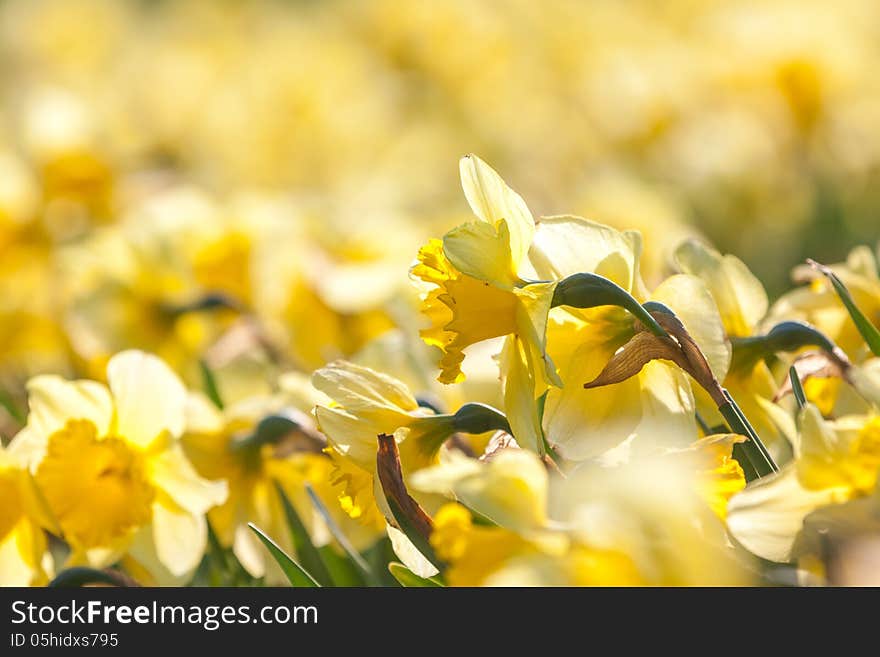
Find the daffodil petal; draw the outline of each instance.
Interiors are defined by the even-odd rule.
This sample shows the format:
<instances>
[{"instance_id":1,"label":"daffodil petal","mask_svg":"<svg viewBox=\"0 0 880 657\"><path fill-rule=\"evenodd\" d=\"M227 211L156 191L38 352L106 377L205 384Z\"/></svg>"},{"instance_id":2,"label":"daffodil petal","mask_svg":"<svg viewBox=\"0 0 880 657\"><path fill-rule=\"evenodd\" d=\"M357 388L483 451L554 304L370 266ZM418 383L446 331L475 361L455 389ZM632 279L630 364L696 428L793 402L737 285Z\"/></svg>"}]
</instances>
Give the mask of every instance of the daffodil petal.
<instances>
[{"instance_id":1,"label":"daffodil petal","mask_svg":"<svg viewBox=\"0 0 880 657\"><path fill-rule=\"evenodd\" d=\"M510 249L514 263L518 265L524 259L532 241L532 236L535 230L535 222L524 200L506 184L494 170L479 158L473 155L468 155L460 160L460 172L462 187L471 209L478 218L492 225L502 219L506 220L510 233Z\"/></svg>"},{"instance_id":2,"label":"daffodil petal","mask_svg":"<svg viewBox=\"0 0 880 657\"><path fill-rule=\"evenodd\" d=\"M834 490L809 491L799 483L795 467L789 464L778 473L752 481L742 492L733 496L727 504L727 526L736 540L759 557L778 562L789 561L794 542L803 525L804 518L814 510L834 501Z\"/></svg>"},{"instance_id":3,"label":"daffodil petal","mask_svg":"<svg viewBox=\"0 0 880 657\"><path fill-rule=\"evenodd\" d=\"M162 496L153 504L153 519L152 526L156 552L159 562L175 577L181 577L195 570L204 554L207 542L207 524L203 515L193 514L166 497Z\"/></svg>"},{"instance_id":4,"label":"daffodil petal","mask_svg":"<svg viewBox=\"0 0 880 657\"><path fill-rule=\"evenodd\" d=\"M562 379L567 383L563 389L550 388L545 404L544 423L547 433L547 438L568 460L581 461L599 456L633 436L642 416L642 398L641 385L636 377L611 386L588 389L583 389L582 384L595 378L614 353L614 345L585 341L575 350L566 363L561 363Z\"/></svg>"},{"instance_id":5,"label":"daffodil petal","mask_svg":"<svg viewBox=\"0 0 880 657\"><path fill-rule=\"evenodd\" d=\"M227 498L228 488L226 481L210 481L200 476L185 455L181 446L175 443L149 460L149 478L155 486L166 493L183 509L197 515L204 514L213 507L223 504Z\"/></svg>"},{"instance_id":6,"label":"daffodil petal","mask_svg":"<svg viewBox=\"0 0 880 657\"><path fill-rule=\"evenodd\" d=\"M185 407L185 425L187 433L214 434L222 431L225 423L222 412L201 392L190 392L187 396Z\"/></svg>"},{"instance_id":7,"label":"daffodil petal","mask_svg":"<svg viewBox=\"0 0 880 657\"><path fill-rule=\"evenodd\" d=\"M378 447L377 436L372 423L366 422L339 408L328 408L320 406L315 408L315 413L319 429L327 437L330 444L340 454L349 459L368 472L372 472L375 467L376 455ZM398 427L389 426L386 433L393 433Z\"/></svg>"},{"instance_id":8,"label":"daffodil petal","mask_svg":"<svg viewBox=\"0 0 880 657\"><path fill-rule=\"evenodd\" d=\"M27 384L29 408L28 423L29 431L44 440L54 432L64 427L69 419L86 419L92 422L100 435L106 435L113 415L113 402L106 386L97 382L84 380L78 381L69 381L54 375L43 375L32 378Z\"/></svg>"},{"instance_id":9,"label":"daffodil petal","mask_svg":"<svg viewBox=\"0 0 880 657\"><path fill-rule=\"evenodd\" d=\"M496 225L478 222L466 223L451 230L443 237L443 252L451 264L461 273L503 289L508 289L516 285L518 272L511 250L511 235L506 221L500 220Z\"/></svg>"},{"instance_id":10,"label":"daffodil petal","mask_svg":"<svg viewBox=\"0 0 880 657\"><path fill-rule=\"evenodd\" d=\"M316 389L323 393L349 411L356 414L370 413L379 409L388 410L396 413L418 409L418 403L404 383L390 376L347 361L337 361L325 367L316 370L312 377L312 383Z\"/></svg>"},{"instance_id":11,"label":"daffodil petal","mask_svg":"<svg viewBox=\"0 0 880 657\"><path fill-rule=\"evenodd\" d=\"M136 533L124 558L123 563L128 571L141 583L146 585L168 587L185 585L190 579L193 574L189 571L177 574L172 572L170 568L160 558L153 525L148 525Z\"/></svg>"},{"instance_id":12,"label":"daffodil petal","mask_svg":"<svg viewBox=\"0 0 880 657\"><path fill-rule=\"evenodd\" d=\"M557 282L531 284L514 291L520 302L517 307L517 319L518 333L530 350L530 359L533 370L540 383L535 392L536 396L542 395L548 384L562 387L563 383L559 377L555 366L546 349L546 335L548 319Z\"/></svg>"},{"instance_id":13,"label":"daffodil petal","mask_svg":"<svg viewBox=\"0 0 880 657\"><path fill-rule=\"evenodd\" d=\"M730 336L749 336L767 313L769 303L767 295L762 284L741 260L732 255L723 255L695 240L691 239L680 245L675 252L675 258L683 272L699 277L706 285L718 306L724 326Z\"/></svg>"},{"instance_id":14,"label":"daffodil petal","mask_svg":"<svg viewBox=\"0 0 880 657\"><path fill-rule=\"evenodd\" d=\"M405 566L415 574L420 577L427 578L438 574L438 569L429 561L428 561L406 536L403 532L390 525L387 525L387 532L390 539L393 551Z\"/></svg>"},{"instance_id":15,"label":"daffodil petal","mask_svg":"<svg viewBox=\"0 0 880 657\"><path fill-rule=\"evenodd\" d=\"M633 447L642 450L653 450L686 445L698 434L694 413L695 405L690 383L686 374L676 367L664 362L653 361L647 364L637 377L641 391L642 411L641 418L635 431L636 437Z\"/></svg>"},{"instance_id":16,"label":"daffodil petal","mask_svg":"<svg viewBox=\"0 0 880 657\"><path fill-rule=\"evenodd\" d=\"M14 586L23 587L44 585L49 580L44 567L44 557L47 546L46 539L43 530L26 518L22 518L20 522L4 536L0 536L0 587Z\"/></svg>"},{"instance_id":17,"label":"daffodil petal","mask_svg":"<svg viewBox=\"0 0 880 657\"><path fill-rule=\"evenodd\" d=\"M546 467L533 453L524 450L508 449L500 452L484 466L484 470L479 474L463 478L454 487L455 496L466 506L504 527L517 530L539 529L547 523L546 513L548 490L548 475Z\"/></svg>"},{"instance_id":18,"label":"daffodil petal","mask_svg":"<svg viewBox=\"0 0 880 657\"><path fill-rule=\"evenodd\" d=\"M517 336L509 336L505 342L501 355L501 370L504 374L503 388L505 412L515 438L521 446L537 452L542 442L542 432L537 412L535 393L535 381L527 363L523 345Z\"/></svg>"},{"instance_id":19,"label":"daffodil petal","mask_svg":"<svg viewBox=\"0 0 880 657\"><path fill-rule=\"evenodd\" d=\"M108 363L107 374L117 413L117 434L127 440L141 447L146 447L166 431L173 437L177 437L184 431L185 421L186 391L181 381L163 361L152 355L131 349L116 355Z\"/></svg>"},{"instance_id":20,"label":"daffodil petal","mask_svg":"<svg viewBox=\"0 0 880 657\"><path fill-rule=\"evenodd\" d=\"M529 259L539 278L546 280L558 280L580 272L590 272L605 276L628 291L634 292L638 271L638 245L634 244L632 236L602 224L576 216L555 216L542 218L536 229L533 244L529 252Z\"/></svg>"},{"instance_id":21,"label":"daffodil petal","mask_svg":"<svg viewBox=\"0 0 880 657\"><path fill-rule=\"evenodd\" d=\"M264 556L264 549L250 529L245 524L238 524L235 529L232 548L233 552L247 572L255 578L264 577L266 569L266 564Z\"/></svg>"}]
</instances>

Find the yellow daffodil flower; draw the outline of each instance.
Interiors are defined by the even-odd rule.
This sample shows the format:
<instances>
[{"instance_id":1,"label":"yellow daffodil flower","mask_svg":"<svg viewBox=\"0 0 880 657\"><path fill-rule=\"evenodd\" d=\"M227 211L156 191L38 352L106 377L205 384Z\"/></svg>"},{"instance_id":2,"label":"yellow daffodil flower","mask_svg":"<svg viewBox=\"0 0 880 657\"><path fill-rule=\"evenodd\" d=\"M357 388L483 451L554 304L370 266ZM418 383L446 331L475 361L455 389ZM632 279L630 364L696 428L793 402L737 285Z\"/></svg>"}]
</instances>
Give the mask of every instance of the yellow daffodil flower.
<instances>
[{"instance_id":1,"label":"yellow daffodil flower","mask_svg":"<svg viewBox=\"0 0 880 657\"><path fill-rule=\"evenodd\" d=\"M798 556L793 549L806 517L818 509L871 496L876 489L880 463L880 419L876 415L843 417L833 421L826 421L814 404L808 403L799 413L800 430L795 448L795 459L774 475L754 481L731 499L728 509L728 525L733 535L741 544L760 557L775 561L787 561Z\"/></svg>"},{"instance_id":2,"label":"yellow daffodil flower","mask_svg":"<svg viewBox=\"0 0 880 657\"><path fill-rule=\"evenodd\" d=\"M207 541L205 512L227 499L227 483L200 478L184 453L178 439L184 430L186 391L177 376L158 358L140 351L126 351L112 357L107 368L108 385L90 381L68 381L53 375L36 376L28 384L30 412L27 425L12 443L26 456L39 489L71 550L70 563L87 563L100 568L122 559L134 569L148 573L155 582L184 581L200 562Z\"/></svg>"},{"instance_id":3,"label":"yellow daffodil flower","mask_svg":"<svg viewBox=\"0 0 880 657\"><path fill-rule=\"evenodd\" d=\"M706 286L719 310L725 333L728 338L747 338L758 333L768 311L769 301L763 286L740 259L730 254L723 255L695 240L690 240L681 244L675 251L676 262L683 272L700 278ZM778 388L773 374L762 357L739 367L731 367L722 382L737 402L757 433L775 456L787 453L786 436L791 432L786 413L772 402ZM724 425L724 420L706 394L698 391L696 395L700 413L710 426Z\"/></svg>"},{"instance_id":4,"label":"yellow daffodil flower","mask_svg":"<svg viewBox=\"0 0 880 657\"><path fill-rule=\"evenodd\" d=\"M442 240L433 239L421 249L411 275L428 286L422 310L431 320L431 327L422 331L422 338L430 345L438 347L442 352L440 382L457 383L463 379L461 367L467 347L491 338L506 337L500 360L504 389L505 408L514 433L521 444L537 451L543 450L541 429L535 403L550 384L562 385L546 352L546 323L556 286L555 282L529 282L526 278L529 272L527 257L535 230L535 222L523 199L506 185L497 173L476 156L470 155L460 161L461 183L468 202L478 221L462 225L448 232Z\"/></svg>"},{"instance_id":5,"label":"yellow daffodil flower","mask_svg":"<svg viewBox=\"0 0 880 657\"><path fill-rule=\"evenodd\" d=\"M329 445L328 452L337 468L333 479L344 487L339 501L350 516L374 522L377 510L388 519L394 517L388 507L376 473L378 434L394 435L399 445L401 463L404 474L423 468L435 462L442 443L455 431L448 416L435 416L431 410L421 407L404 384L391 377L342 360L315 371L312 378L313 386L331 400L330 404L316 406L315 411L318 427L327 438ZM416 500L430 508L435 507L430 496L416 496Z\"/></svg>"},{"instance_id":6,"label":"yellow daffodil flower","mask_svg":"<svg viewBox=\"0 0 880 657\"><path fill-rule=\"evenodd\" d=\"M547 439L567 460L580 461L601 456L612 461L624 459L631 447L684 446L697 435L693 389L687 375L676 366L660 361L649 362L638 374L621 383L587 390L582 385L595 379L615 353L635 334L633 315L613 305L587 309L555 308L550 316L547 339L550 356L558 365L563 387L549 389L544 412L544 429ZM608 278L641 302L659 301L673 310L702 350L716 378L723 379L730 361L730 347L725 338L717 307L701 280L689 275L670 276L649 295L638 272L642 240L637 232L623 232L582 218L564 216L541 219L529 257L540 278L559 279L580 272L591 272ZM620 446L622 451L607 453Z\"/></svg>"}]
</instances>

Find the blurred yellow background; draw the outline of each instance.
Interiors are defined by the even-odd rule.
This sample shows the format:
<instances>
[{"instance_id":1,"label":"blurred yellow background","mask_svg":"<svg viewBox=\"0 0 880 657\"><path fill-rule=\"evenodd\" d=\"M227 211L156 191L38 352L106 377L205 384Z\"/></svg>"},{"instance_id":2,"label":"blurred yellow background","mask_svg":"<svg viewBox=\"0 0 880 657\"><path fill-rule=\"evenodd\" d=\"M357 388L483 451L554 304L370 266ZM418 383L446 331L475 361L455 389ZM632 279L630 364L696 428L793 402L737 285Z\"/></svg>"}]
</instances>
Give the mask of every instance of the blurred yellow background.
<instances>
[{"instance_id":1,"label":"blurred yellow background","mask_svg":"<svg viewBox=\"0 0 880 657\"><path fill-rule=\"evenodd\" d=\"M40 370L100 377L109 354L128 347L150 348L192 379L195 360L241 327L240 308L248 308L252 340L281 348L289 367L308 371L339 355L350 355L387 328L415 323L406 271L420 244L468 216L457 182L458 156L472 151L489 161L528 201L537 216L571 212L645 233L644 273L655 282L668 272L670 251L685 235L700 235L743 258L774 296L788 286L788 271L806 256L839 262L854 243L876 243L880 194L880 4L872 0L807 1L437 1L375 0L126 2L110 0L7 0L0 7L0 375L6 394L14 397L23 378ZM218 370L236 356L213 355Z\"/></svg>"}]
</instances>

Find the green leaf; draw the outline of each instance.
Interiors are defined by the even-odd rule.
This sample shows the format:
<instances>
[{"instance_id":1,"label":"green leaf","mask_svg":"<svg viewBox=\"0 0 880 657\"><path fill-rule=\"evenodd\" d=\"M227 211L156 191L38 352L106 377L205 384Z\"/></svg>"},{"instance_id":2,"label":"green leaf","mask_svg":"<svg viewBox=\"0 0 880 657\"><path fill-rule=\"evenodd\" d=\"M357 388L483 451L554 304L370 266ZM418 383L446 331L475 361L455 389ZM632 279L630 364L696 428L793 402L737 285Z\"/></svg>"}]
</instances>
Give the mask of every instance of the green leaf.
<instances>
[{"instance_id":1,"label":"green leaf","mask_svg":"<svg viewBox=\"0 0 880 657\"><path fill-rule=\"evenodd\" d=\"M321 555L313 544L306 528L280 484L276 480L275 486L283 506L287 522L295 548L297 556L301 561L304 568L311 573L321 586L333 586L333 581Z\"/></svg>"},{"instance_id":2,"label":"green leaf","mask_svg":"<svg viewBox=\"0 0 880 657\"><path fill-rule=\"evenodd\" d=\"M856 305L845 285L830 268L808 258L808 264L828 278L845 307L858 330L872 352L876 356L880 356L880 332L862 312Z\"/></svg>"},{"instance_id":3,"label":"green leaf","mask_svg":"<svg viewBox=\"0 0 880 657\"><path fill-rule=\"evenodd\" d=\"M441 587L446 586L435 577L429 578L423 578L415 574L400 562L392 562L388 564L388 570L403 587Z\"/></svg>"},{"instance_id":4,"label":"green leaf","mask_svg":"<svg viewBox=\"0 0 880 657\"><path fill-rule=\"evenodd\" d=\"M224 409L224 404L214 374L212 370L205 360L199 359L198 363L200 369L203 387L206 395L218 409Z\"/></svg>"},{"instance_id":5,"label":"green leaf","mask_svg":"<svg viewBox=\"0 0 880 657\"><path fill-rule=\"evenodd\" d=\"M360 570L349 557L348 554L331 544L320 546L318 550L330 574L334 587L363 587L371 584L365 578Z\"/></svg>"},{"instance_id":6,"label":"green leaf","mask_svg":"<svg viewBox=\"0 0 880 657\"><path fill-rule=\"evenodd\" d=\"M795 366L791 366L789 370L789 377L791 382L793 394L797 402L798 408L801 409L806 405L807 401L806 396L799 376Z\"/></svg>"},{"instance_id":7,"label":"green leaf","mask_svg":"<svg viewBox=\"0 0 880 657\"><path fill-rule=\"evenodd\" d=\"M748 437L747 441L740 443L742 452L747 458L756 473L757 477L762 477L779 471L778 467L757 434L727 390L722 390L727 401L717 408L725 419L733 432Z\"/></svg>"},{"instance_id":8,"label":"green leaf","mask_svg":"<svg viewBox=\"0 0 880 657\"><path fill-rule=\"evenodd\" d=\"M351 543L342 531L322 501L308 483L305 486L307 492L312 502L316 509L322 517L331 534L339 545L345 552L351 561L363 575L368 582L377 581L371 568Z\"/></svg>"},{"instance_id":9,"label":"green leaf","mask_svg":"<svg viewBox=\"0 0 880 657\"><path fill-rule=\"evenodd\" d=\"M248 527L254 532L264 545L281 568L284 573L293 587L312 588L320 586L313 577L285 552L270 538L265 533L252 523L248 523Z\"/></svg>"}]
</instances>

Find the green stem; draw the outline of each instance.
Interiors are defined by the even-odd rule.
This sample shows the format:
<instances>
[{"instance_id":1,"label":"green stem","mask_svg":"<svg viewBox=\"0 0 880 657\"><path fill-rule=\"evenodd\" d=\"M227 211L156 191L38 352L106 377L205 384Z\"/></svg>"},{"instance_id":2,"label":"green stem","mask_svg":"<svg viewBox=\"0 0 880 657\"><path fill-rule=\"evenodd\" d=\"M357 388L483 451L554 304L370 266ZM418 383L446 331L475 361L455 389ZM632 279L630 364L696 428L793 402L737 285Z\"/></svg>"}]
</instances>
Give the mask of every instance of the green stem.
<instances>
[{"instance_id":1,"label":"green stem","mask_svg":"<svg viewBox=\"0 0 880 657\"><path fill-rule=\"evenodd\" d=\"M800 378L795 367L791 366L789 370L789 377L791 382L793 394L797 402L798 409L802 409L806 404L807 402L804 390L801 383Z\"/></svg>"},{"instance_id":2,"label":"green stem","mask_svg":"<svg viewBox=\"0 0 880 657\"><path fill-rule=\"evenodd\" d=\"M743 450L758 476L762 477L778 471L778 467L763 444L759 437L727 390L723 389L723 393L727 401L719 407L719 411L728 423L732 430L747 437L747 441L742 444Z\"/></svg>"}]
</instances>

